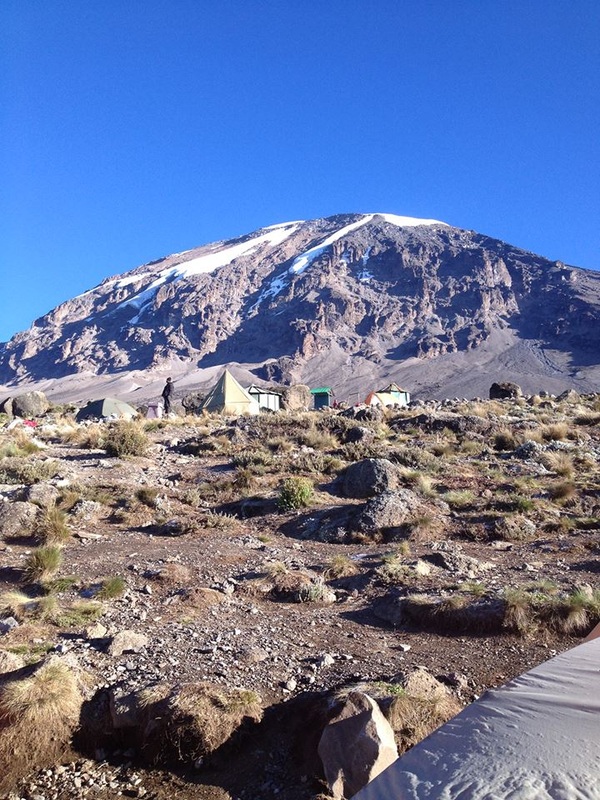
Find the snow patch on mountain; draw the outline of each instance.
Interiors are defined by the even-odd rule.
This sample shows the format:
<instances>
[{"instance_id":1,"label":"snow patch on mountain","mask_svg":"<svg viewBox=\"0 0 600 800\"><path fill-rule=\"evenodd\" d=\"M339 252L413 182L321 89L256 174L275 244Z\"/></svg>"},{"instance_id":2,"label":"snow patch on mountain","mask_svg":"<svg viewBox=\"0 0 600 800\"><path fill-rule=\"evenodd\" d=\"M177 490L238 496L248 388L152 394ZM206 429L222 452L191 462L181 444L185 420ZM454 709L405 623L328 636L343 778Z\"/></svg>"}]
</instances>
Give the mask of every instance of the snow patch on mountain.
<instances>
[{"instance_id":1,"label":"snow patch on mountain","mask_svg":"<svg viewBox=\"0 0 600 800\"><path fill-rule=\"evenodd\" d=\"M256 250L264 244L269 244L273 247L277 246L294 233L299 223L285 223L279 226L272 226L264 233L244 242L209 253L179 264L159 272L158 276L145 288L122 301L110 311L114 313L127 306L132 306L139 312L130 320L130 324L136 324L146 307L150 305L156 293L162 285L195 275L211 273L221 267L228 265L241 256L250 254ZM106 286L112 283L116 287L120 288L145 279L156 273L149 271L106 282L101 285Z\"/></svg>"},{"instance_id":2,"label":"snow patch on mountain","mask_svg":"<svg viewBox=\"0 0 600 800\"><path fill-rule=\"evenodd\" d=\"M387 222L399 227L411 227L437 225L447 226L447 223L431 219L423 219L384 213L363 214L359 220L344 226L328 236L321 242L295 258L287 272L272 279L268 287L262 292L249 311L254 312L262 302L281 293L294 275L298 275L302 273L330 246L348 234L372 221L376 217L381 217ZM364 270L362 276L358 276L360 281L367 281L373 276Z\"/></svg>"}]
</instances>

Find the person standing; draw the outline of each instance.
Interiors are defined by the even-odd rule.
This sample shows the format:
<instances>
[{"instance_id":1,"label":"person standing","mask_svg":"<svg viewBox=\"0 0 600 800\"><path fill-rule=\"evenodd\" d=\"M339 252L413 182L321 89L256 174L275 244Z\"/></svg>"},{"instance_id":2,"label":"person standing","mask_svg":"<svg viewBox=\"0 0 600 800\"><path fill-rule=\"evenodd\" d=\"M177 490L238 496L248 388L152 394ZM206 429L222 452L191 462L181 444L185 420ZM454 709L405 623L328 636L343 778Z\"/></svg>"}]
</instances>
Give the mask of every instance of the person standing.
<instances>
[{"instance_id":1,"label":"person standing","mask_svg":"<svg viewBox=\"0 0 600 800\"><path fill-rule=\"evenodd\" d=\"M171 398L173 393L173 389L172 378L168 377L165 385L163 389L162 394L165 415L170 414L171 404Z\"/></svg>"}]
</instances>

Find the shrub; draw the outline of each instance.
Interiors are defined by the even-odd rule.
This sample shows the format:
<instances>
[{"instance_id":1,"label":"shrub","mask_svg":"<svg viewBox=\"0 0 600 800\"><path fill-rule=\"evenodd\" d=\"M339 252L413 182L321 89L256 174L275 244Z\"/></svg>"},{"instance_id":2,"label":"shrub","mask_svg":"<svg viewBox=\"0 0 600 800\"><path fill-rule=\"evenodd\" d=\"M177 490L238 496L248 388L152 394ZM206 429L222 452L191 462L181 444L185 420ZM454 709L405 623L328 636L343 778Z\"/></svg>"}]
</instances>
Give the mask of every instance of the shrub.
<instances>
[{"instance_id":1,"label":"shrub","mask_svg":"<svg viewBox=\"0 0 600 800\"><path fill-rule=\"evenodd\" d=\"M55 477L60 470L60 466L59 462L52 459L31 461L24 458L16 457L7 457L2 460L2 465L0 468L0 483L11 484L20 484L31 485Z\"/></svg>"},{"instance_id":2,"label":"shrub","mask_svg":"<svg viewBox=\"0 0 600 800\"><path fill-rule=\"evenodd\" d=\"M59 568L62 562L62 553L61 548L55 545L49 545L34 549L27 558L25 564L25 574L31 580L45 580L56 572Z\"/></svg>"},{"instance_id":3,"label":"shrub","mask_svg":"<svg viewBox=\"0 0 600 800\"><path fill-rule=\"evenodd\" d=\"M158 491L156 488L144 486L138 489L135 494L137 500L141 503L151 508L155 508L157 504Z\"/></svg>"},{"instance_id":4,"label":"shrub","mask_svg":"<svg viewBox=\"0 0 600 800\"><path fill-rule=\"evenodd\" d=\"M105 444L105 449L108 454L115 457L128 456L140 456L145 454L149 445L149 439L138 423L131 421L126 421L122 420L115 423L110 429Z\"/></svg>"},{"instance_id":5,"label":"shrub","mask_svg":"<svg viewBox=\"0 0 600 800\"><path fill-rule=\"evenodd\" d=\"M278 506L283 511L291 511L306 507L309 505L314 493L314 488L312 483L309 479L301 477L289 477L282 482L280 489L278 499Z\"/></svg>"},{"instance_id":6,"label":"shrub","mask_svg":"<svg viewBox=\"0 0 600 800\"><path fill-rule=\"evenodd\" d=\"M513 433L508 429L502 429L495 434L494 439L494 449L498 451L510 451L515 449L517 445L517 441Z\"/></svg>"}]
</instances>

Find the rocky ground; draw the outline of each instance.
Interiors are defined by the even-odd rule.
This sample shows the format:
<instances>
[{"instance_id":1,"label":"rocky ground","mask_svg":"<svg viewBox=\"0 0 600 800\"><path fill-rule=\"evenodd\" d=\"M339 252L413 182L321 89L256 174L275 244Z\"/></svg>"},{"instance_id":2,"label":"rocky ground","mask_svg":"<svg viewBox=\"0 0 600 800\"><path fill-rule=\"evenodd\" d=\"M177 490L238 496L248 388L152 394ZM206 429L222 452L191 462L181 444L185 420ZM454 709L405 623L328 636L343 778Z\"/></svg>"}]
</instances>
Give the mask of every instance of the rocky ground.
<instances>
[{"instance_id":1,"label":"rocky ground","mask_svg":"<svg viewBox=\"0 0 600 800\"><path fill-rule=\"evenodd\" d=\"M538 396L500 401L445 401L377 415L362 411L286 414L237 419L185 417L131 425L75 422L68 409L53 410L31 427L5 418L0 434L0 722L6 732L21 723L1 692L24 683L48 662L65 665L78 676L84 701L63 748L34 761L14 750L0 797L37 799L94 797L285 798L296 800L329 796L315 748L337 693L357 685L386 707L395 696L413 696L407 687L414 674L436 677L456 709L577 642L600 620L600 597L597 587L600 516L600 396L570 393L559 398ZM246 705L230 731L194 746L188 717L175 747L175 723L162 732L170 747L158 747L143 711L157 703L192 685L237 695ZM395 726L400 751L417 741L418 725Z\"/></svg>"}]
</instances>

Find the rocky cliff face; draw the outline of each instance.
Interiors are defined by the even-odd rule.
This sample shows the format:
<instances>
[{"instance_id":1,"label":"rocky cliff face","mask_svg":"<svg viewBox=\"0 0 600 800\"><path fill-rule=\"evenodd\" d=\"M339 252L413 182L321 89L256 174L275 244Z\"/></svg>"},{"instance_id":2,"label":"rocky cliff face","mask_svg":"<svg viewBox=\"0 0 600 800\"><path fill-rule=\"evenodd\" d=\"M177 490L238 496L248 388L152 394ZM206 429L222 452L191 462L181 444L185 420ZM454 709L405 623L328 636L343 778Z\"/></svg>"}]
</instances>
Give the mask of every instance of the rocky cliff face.
<instances>
[{"instance_id":1,"label":"rocky cliff face","mask_svg":"<svg viewBox=\"0 0 600 800\"><path fill-rule=\"evenodd\" d=\"M415 220L387 214L352 214L267 227L237 239L215 243L155 261L113 278L57 307L0 348L0 382L39 381L84 372L96 374L160 370L187 372L234 362L246 365L258 378L280 382L309 381L332 384L335 378L350 390L360 373L375 382L397 374L406 378L405 366L427 379L420 382L433 387L433 364L448 383L457 370L479 369L486 359L505 363L503 378L509 379L511 359L517 367L533 353L540 376L558 374L575 384L593 380L586 370L598 366L600 348L600 274L553 262L477 233L428 220Z\"/></svg>"}]
</instances>

